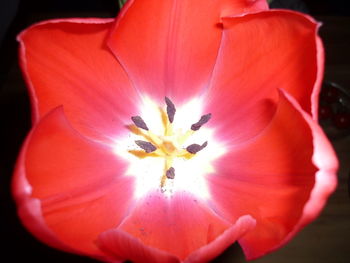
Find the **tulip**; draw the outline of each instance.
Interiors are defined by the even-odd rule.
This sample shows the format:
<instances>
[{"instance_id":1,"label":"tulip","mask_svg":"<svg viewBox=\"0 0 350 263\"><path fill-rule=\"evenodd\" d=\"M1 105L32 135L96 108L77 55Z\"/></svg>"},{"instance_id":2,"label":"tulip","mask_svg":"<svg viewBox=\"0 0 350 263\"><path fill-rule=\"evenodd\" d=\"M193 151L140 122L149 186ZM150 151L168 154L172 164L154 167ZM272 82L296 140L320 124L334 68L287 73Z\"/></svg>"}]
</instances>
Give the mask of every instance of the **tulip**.
<instances>
[{"instance_id":1,"label":"tulip","mask_svg":"<svg viewBox=\"0 0 350 263\"><path fill-rule=\"evenodd\" d=\"M265 0L136 0L127 2L116 19L59 19L38 23L23 31L18 37L20 44L20 62L31 98L33 126L24 143L17 162L13 183L13 191L21 220L30 232L43 242L54 248L91 257L108 262L208 262L238 240L248 260L258 258L284 245L300 230L318 216L336 185L337 160L330 144L317 122L318 101L324 61L322 43L317 33L318 25L311 17L291 11L269 10Z\"/></svg>"}]
</instances>

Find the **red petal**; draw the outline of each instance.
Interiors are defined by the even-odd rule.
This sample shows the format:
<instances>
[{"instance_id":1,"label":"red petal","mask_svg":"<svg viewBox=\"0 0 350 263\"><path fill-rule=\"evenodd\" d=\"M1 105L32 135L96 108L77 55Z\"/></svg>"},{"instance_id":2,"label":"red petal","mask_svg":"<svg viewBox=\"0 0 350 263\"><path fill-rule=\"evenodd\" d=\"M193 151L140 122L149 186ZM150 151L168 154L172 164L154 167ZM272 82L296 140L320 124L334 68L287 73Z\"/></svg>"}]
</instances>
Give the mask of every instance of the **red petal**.
<instances>
[{"instance_id":1,"label":"red petal","mask_svg":"<svg viewBox=\"0 0 350 263\"><path fill-rule=\"evenodd\" d=\"M130 215L118 228L119 231L125 232L133 236L142 242L144 246L153 248L174 255L181 260L185 259L194 252L196 252L190 257L189 262L194 262L199 258L212 258L216 256L231 244L254 224L254 220L238 223L234 230L227 232L222 239L210 245L207 245L215 240L229 228L233 225L223 220L215 214L200 201L189 194L183 193L178 193L169 199L160 193L152 193L140 200L138 205ZM134 250L128 250L120 244L113 247L110 244L110 248L121 258L132 260L138 262L143 261L135 255L141 253L135 244Z\"/></svg>"},{"instance_id":2,"label":"red petal","mask_svg":"<svg viewBox=\"0 0 350 263\"><path fill-rule=\"evenodd\" d=\"M18 38L21 45L20 54L22 70L23 70L31 93L34 122L57 106L63 105L68 118L75 128L87 135L105 140L110 136L114 136L120 132L121 119L129 119L135 108L137 96L122 68L107 48L105 44L105 39L113 20L109 19L71 19L67 20L53 20L34 25L20 34Z\"/></svg>"},{"instance_id":3,"label":"red petal","mask_svg":"<svg viewBox=\"0 0 350 263\"><path fill-rule=\"evenodd\" d=\"M41 208L40 200L35 198L30 197L32 189L28 182L26 178L24 165L27 146L29 141L31 137L31 132L27 138L22 148L16 164L16 168L14 174L12 185L12 192L15 200L18 206L18 214L26 228L41 241L55 248L65 251L71 252L75 252L69 247L60 241L55 235L47 226L43 218Z\"/></svg>"},{"instance_id":4,"label":"red petal","mask_svg":"<svg viewBox=\"0 0 350 263\"><path fill-rule=\"evenodd\" d=\"M325 205L330 194L334 192L337 184L337 178L336 176L339 164L334 151L331 145L324 134L320 126L312 120L310 116L304 112L295 100L287 94L285 95L290 102L302 115L310 126L312 131L314 147L313 162L319 169L315 177L315 184L312 190L309 198L303 210L303 213L297 224L280 245L274 248L277 249L283 245L296 235L298 231L311 222L319 215ZM250 257L253 258L254 254Z\"/></svg>"},{"instance_id":5,"label":"red petal","mask_svg":"<svg viewBox=\"0 0 350 263\"><path fill-rule=\"evenodd\" d=\"M318 121L319 105L319 96L322 85L324 69L324 62L325 58L324 56L325 54L323 44L321 39L318 35L316 39L317 53L317 68L318 68L317 72L317 76L311 98L311 110L312 116L314 120Z\"/></svg>"},{"instance_id":6,"label":"red petal","mask_svg":"<svg viewBox=\"0 0 350 263\"><path fill-rule=\"evenodd\" d=\"M255 220L250 216L241 216L236 222L236 223L227 230L220 236L216 239L207 245L202 247L196 251L189 255L189 257L184 261L187 263L191 263L195 262L199 263L204 262L208 262L216 257L220 254L227 248L235 242L236 240L241 238L242 236L255 227Z\"/></svg>"},{"instance_id":7,"label":"red petal","mask_svg":"<svg viewBox=\"0 0 350 263\"><path fill-rule=\"evenodd\" d=\"M155 97L163 100L164 96L168 96L177 104L183 100L189 98L207 86L216 58L220 42L222 30L220 26L222 16L241 14L247 12L267 9L266 1L232 0L198 0L194 1L152 0L147 1L136 0L128 2L119 16L115 28L110 37L109 44L114 53L121 62L138 89Z\"/></svg>"},{"instance_id":8,"label":"red petal","mask_svg":"<svg viewBox=\"0 0 350 263\"><path fill-rule=\"evenodd\" d=\"M227 103L211 103L209 98L204 112L210 112L212 115L211 121L206 125L213 127L216 131L216 135L220 141L224 141L226 144L233 145L244 142L258 135L271 121L276 110L276 105L273 100L267 99L256 101L256 103L247 107L243 106L239 108L233 109L231 104ZM229 93L227 96L231 96Z\"/></svg>"},{"instance_id":9,"label":"red petal","mask_svg":"<svg viewBox=\"0 0 350 263\"><path fill-rule=\"evenodd\" d=\"M30 134L23 146L17 162L12 185L13 194L18 206L18 214L26 228L32 233L39 239L43 242L53 247L64 251L73 252L71 248L62 243L55 235L47 226L43 218L41 209L40 200L34 198L30 198L31 187L25 177L25 168L24 164L26 148L30 137Z\"/></svg>"},{"instance_id":10,"label":"red petal","mask_svg":"<svg viewBox=\"0 0 350 263\"><path fill-rule=\"evenodd\" d=\"M87 140L69 126L60 107L47 115L34 127L23 149L23 157L19 161L17 170L23 172L16 174L14 185L14 192L21 207L29 197L38 198L41 203L42 217L39 212L37 219L39 227L32 229L40 237L41 227L43 220L49 229L61 243L81 253L97 256L103 256L94 243L100 233L118 225L125 216L132 203L133 191L133 179L122 175L126 167L113 153L111 149L101 144ZM22 216L27 225L32 225L35 220L34 216Z\"/></svg>"},{"instance_id":11,"label":"red petal","mask_svg":"<svg viewBox=\"0 0 350 263\"><path fill-rule=\"evenodd\" d=\"M127 258L133 260L133 262L152 263L164 263L162 262L177 263L181 261L177 258L169 253L156 248L145 245L137 238L119 229L113 229L105 232L101 234L98 243L102 249L113 258ZM186 258L183 262L190 263L195 263L208 262L217 256L244 234L255 226L255 220L248 216L243 216L232 226L216 239L195 251Z\"/></svg>"},{"instance_id":12,"label":"red petal","mask_svg":"<svg viewBox=\"0 0 350 263\"><path fill-rule=\"evenodd\" d=\"M258 100L269 98L276 100L278 96L277 89L284 89L293 95L301 105L303 109L317 117L317 98L323 74L323 49L317 34L318 25L309 17L292 11L272 10L271 11L245 15L240 17L224 18L224 31L221 45L208 96L213 106L224 105L227 112L234 112L238 109L254 105Z\"/></svg>"},{"instance_id":13,"label":"red petal","mask_svg":"<svg viewBox=\"0 0 350 263\"><path fill-rule=\"evenodd\" d=\"M248 259L256 258L281 246L304 225L312 220L318 215L330 193L335 189L335 174L337 167L336 157L325 136L318 125L293 101L282 93L275 117L271 123L261 135L245 144L232 147L231 151L215 164L216 174L208 178L213 199L213 204L227 219L236 220L241 214L250 214L258 221L255 229L244 236L240 242Z\"/></svg>"},{"instance_id":14,"label":"red petal","mask_svg":"<svg viewBox=\"0 0 350 263\"><path fill-rule=\"evenodd\" d=\"M106 254L110 255L110 258L120 259L124 259L128 258L132 260L136 263L179 263L179 260L174 256L168 253L155 248L144 245L140 240L125 232L117 229L112 229L114 230L109 230L103 233L99 236L98 244L101 248Z\"/></svg>"}]
</instances>

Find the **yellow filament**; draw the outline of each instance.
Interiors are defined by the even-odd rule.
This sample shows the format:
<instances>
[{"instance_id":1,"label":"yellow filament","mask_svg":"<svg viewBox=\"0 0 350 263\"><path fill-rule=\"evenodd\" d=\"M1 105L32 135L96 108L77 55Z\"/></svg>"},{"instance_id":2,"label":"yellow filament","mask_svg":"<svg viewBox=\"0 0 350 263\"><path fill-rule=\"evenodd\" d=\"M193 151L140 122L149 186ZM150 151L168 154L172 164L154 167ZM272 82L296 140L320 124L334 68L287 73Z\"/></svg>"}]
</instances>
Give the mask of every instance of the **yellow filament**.
<instances>
[{"instance_id":1,"label":"yellow filament","mask_svg":"<svg viewBox=\"0 0 350 263\"><path fill-rule=\"evenodd\" d=\"M147 131L148 137L150 141L154 144L155 144L155 146L162 144L162 140L156 135L151 132L152 131ZM147 138L145 135L144 138L145 136L147 140Z\"/></svg>"},{"instance_id":2,"label":"yellow filament","mask_svg":"<svg viewBox=\"0 0 350 263\"><path fill-rule=\"evenodd\" d=\"M172 122L171 124L168 120L165 128L165 136L172 136L173 134L173 127Z\"/></svg>"},{"instance_id":3,"label":"yellow filament","mask_svg":"<svg viewBox=\"0 0 350 263\"><path fill-rule=\"evenodd\" d=\"M164 172L161 179L161 183L160 185L162 189L165 185L167 179L166 172L172 167L173 161L173 159L175 158L167 156L169 157L165 157L165 165Z\"/></svg>"},{"instance_id":4,"label":"yellow filament","mask_svg":"<svg viewBox=\"0 0 350 263\"><path fill-rule=\"evenodd\" d=\"M194 134L195 131L194 131L190 129L191 130L189 130L183 135L179 137L178 141L181 146L190 136Z\"/></svg>"}]
</instances>

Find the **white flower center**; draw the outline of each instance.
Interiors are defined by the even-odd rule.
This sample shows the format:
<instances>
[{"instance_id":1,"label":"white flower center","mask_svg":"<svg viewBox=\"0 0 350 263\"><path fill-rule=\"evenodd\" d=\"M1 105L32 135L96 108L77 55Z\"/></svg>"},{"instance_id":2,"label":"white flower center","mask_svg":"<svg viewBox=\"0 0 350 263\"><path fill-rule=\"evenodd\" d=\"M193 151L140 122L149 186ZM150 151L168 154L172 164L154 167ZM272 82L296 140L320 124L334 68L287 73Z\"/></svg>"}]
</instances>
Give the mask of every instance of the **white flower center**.
<instances>
[{"instance_id":1,"label":"white flower center","mask_svg":"<svg viewBox=\"0 0 350 263\"><path fill-rule=\"evenodd\" d=\"M175 114L172 102L166 98L167 103L167 107L161 107L147 97L145 97L139 111L141 115L132 117L134 124L130 120L130 132L126 135L116 139L114 151L120 157L127 160L129 164L126 175L135 177L135 197L140 198L151 191L157 190L162 192L166 196L170 198L176 191L184 191L189 192L199 198L206 199L210 198L206 178L210 174L214 173L213 161L225 153L225 147L213 138L215 132L213 128L208 128L205 124L210 117L209 114L205 115L202 114L202 102L198 99L193 99L185 104L176 109L176 114Z\"/></svg>"}]
</instances>

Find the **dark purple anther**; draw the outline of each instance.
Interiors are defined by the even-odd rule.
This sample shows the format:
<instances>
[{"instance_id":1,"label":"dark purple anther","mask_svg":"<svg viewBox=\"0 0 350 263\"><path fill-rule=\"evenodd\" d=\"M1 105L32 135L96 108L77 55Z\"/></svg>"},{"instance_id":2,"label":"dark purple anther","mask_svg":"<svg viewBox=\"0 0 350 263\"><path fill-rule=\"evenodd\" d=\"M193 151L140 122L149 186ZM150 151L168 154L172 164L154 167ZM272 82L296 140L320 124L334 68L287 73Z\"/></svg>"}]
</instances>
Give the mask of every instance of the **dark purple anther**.
<instances>
[{"instance_id":1,"label":"dark purple anther","mask_svg":"<svg viewBox=\"0 0 350 263\"><path fill-rule=\"evenodd\" d=\"M196 123L191 125L191 130L196 131L200 129L202 125L203 125L209 121L211 117L211 113L201 116L200 120Z\"/></svg>"},{"instance_id":2,"label":"dark purple anther","mask_svg":"<svg viewBox=\"0 0 350 263\"><path fill-rule=\"evenodd\" d=\"M147 153L149 153L153 152L157 149L152 143L145 141L140 140L136 140L135 143Z\"/></svg>"},{"instance_id":3,"label":"dark purple anther","mask_svg":"<svg viewBox=\"0 0 350 263\"><path fill-rule=\"evenodd\" d=\"M201 145L197 144L193 144L189 145L186 149L189 153L194 154L195 154L200 151L207 146L208 142L207 141L205 142Z\"/></svg>"},{"instance_id":4,"label":"dark purple anther","mask_svg":"<svg viewBox=\"0 0 350 263\"><path fill-rule=\"evenodd\" d=\"M175 175L175 169L172 167L170 167L166 172L166 177L169 179L174 179Z\"/></svg>"},{"instance_id":5,"label":"dark purple anther","mask_svg":"<svg viewBox=\"0 0 350 263\"><path fill-rule=\"evenodd\" d=\"M148 131L149 130L146 124L143 119L139 116L135 116L131 117L131 119L133 122L137 127Z\"/></svg>"},{"instance_id":6,"label":"dark purple anther","mask_svg":"<svg viewBox=\"0 0 350 263\"><path fill-rule=\"evenodd\" d=\"M167 106L167 115L170 123L172 123L174 119L174 117L176 110L175 106L171 100L167 97L165 97L165 101Z\"/></svg>"}]
</instances>

